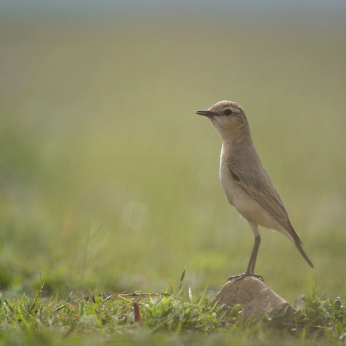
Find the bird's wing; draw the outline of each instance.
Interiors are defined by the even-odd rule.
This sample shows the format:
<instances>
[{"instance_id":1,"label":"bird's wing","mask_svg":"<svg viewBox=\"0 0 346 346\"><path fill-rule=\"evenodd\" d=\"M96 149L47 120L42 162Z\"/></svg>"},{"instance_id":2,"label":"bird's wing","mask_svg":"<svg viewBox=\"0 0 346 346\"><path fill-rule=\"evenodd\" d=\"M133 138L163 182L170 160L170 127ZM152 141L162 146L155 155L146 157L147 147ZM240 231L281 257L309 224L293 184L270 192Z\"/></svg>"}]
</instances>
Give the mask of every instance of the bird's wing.
<instances>
[{"instance_id":1,"label":"bird's wing","mask_svg":"<svg viewBox=\"0 0 346 346\"><path fill-rule=\"evenodd\" d=\"M271 215L283 226L289 229L290 222L284 206L277 192L264 168L259 171L261 172L256 172L256 168L252 167L250 171L248 166L246 170L237 162L232 162L232 160L228 162L228 166L234 180L243 187L245 191L263 207Z\"/></svg>"},{"instance_id":2,"label":"bird's wing","mask_svg":"<svg viewBox=\"0 0 346 346\"><path fill-rule=\"evenodd\" d=\"M252 166L242 164L243 160L236 160L232 159L228 162L228 166L234 180L243 187L246 192L254 199L289 232L293 239L296 246L309 265L313 268L313 264L304 251L302 247L302 243L300 238L294 229L289 219L288 215L279 195L271 181L268 174L260 162L259 158L256 157L257 164Z\"/></svg>"}]
</instances>

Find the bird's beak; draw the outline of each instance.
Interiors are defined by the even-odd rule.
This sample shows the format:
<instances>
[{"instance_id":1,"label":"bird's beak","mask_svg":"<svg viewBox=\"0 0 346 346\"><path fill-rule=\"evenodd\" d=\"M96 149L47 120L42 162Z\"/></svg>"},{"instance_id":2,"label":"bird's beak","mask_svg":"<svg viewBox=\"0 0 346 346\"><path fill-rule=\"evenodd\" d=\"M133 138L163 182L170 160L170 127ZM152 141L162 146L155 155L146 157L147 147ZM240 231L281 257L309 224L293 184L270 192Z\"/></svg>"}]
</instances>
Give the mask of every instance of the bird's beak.
<instances>
[{"instance_id":1,"label":"bird's beak","mask_svg":"<svg viewBox=\"0 0 346 346\"><path fill-rule=\"evenodd\" d=\"M211 117L218 114L217 112L213 112L208 110L200 110L196 111L196 114L202 115L204 116Z\"/></svg>"}]
</instances>

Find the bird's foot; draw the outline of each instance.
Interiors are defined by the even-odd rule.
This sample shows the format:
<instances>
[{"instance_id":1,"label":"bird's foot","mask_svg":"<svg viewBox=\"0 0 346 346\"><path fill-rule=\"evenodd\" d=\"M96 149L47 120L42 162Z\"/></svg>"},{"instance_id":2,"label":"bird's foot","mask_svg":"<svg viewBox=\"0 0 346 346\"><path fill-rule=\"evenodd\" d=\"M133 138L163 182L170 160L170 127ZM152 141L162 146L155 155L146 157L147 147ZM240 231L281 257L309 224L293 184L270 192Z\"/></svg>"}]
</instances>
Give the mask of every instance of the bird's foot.
<instances>
[{"instance_id":1,"label":"bird's foot","mask_svg":"<svg viewBox=\"0 0 346 346\"><path fill-rule=\"evenodd\" d=\"M232 276L231 275L228 279L228 281L234 280L235 282L240 280L246 277L254 277L264 282L264 280L262 276L253 273L247 272L244 273Z\"/></svg>"}]
</instances>

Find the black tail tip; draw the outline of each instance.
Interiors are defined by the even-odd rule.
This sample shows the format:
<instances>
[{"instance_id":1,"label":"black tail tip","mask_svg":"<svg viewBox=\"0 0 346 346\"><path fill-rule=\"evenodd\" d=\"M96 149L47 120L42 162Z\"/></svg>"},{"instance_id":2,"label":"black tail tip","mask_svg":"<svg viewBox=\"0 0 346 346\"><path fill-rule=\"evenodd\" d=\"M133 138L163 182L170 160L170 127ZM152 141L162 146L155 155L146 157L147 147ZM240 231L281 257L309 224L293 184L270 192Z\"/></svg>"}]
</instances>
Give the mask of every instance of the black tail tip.
<instances>
[{"instance_id":1,"label":"black tail tip","mask_svg":"<svg viewBox=\"0 0 346 346\"><path fill-rule=\"evenodd\" d=\"M299 251L304 258L311 268L314 268L314 266L312 262L306 254L301 245L300 244L296 244L296 246Z\"/></svg>"}]
</instances>

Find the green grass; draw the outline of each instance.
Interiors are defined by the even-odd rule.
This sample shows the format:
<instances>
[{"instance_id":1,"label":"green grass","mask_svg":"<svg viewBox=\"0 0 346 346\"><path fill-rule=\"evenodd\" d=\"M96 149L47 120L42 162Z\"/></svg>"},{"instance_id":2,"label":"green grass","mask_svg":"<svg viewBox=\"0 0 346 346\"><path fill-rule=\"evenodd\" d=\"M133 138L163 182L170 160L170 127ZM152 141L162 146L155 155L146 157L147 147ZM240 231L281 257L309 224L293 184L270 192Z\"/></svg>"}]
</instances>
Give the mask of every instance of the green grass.
<instances>
[{"instance_id":1,"label":"green grass","mask_svg":"<svg viewBox=\"0 0 346 346\"><path fill-rule=\"evenodd\" d=\"M0 94L0 288L13 304L20 306L19 298L24 294L35 296L41 275L45 283L42 296L50 297L58 291L61 298L73 291L80 296L89 291L114 292L131 291L157 292L178 280L178 273L186 266L192 290L200 296L208 282L208 295L212 296L230 276L245 271L253 243L251 228L227 203L218 180L218 169L221 141L206 119L197 116L194 110L206 108L222 99L230 99L242 105L248 115L254 141L262 160L285 204L292 222L303 241L305 250L315 265L315 270L310 269L293 245L281 235L261 229L262 240L256 270L276 292L291 303L312 287L329 293L332 298L346 299L345 287L346 163L343 152L345 147L346 71L344 67L345 46L343 41L346 27L315 29L300 27L299 31L246 26L235 23L177 25L128 22L124 19L97 29L29 26L1 24L0 41L2 48Z\"/></svg>"},{"instance_id":2,"label":"green grass","mask_svg":"<svg viewBox=\"0 0 346 346\"><path fill-rule=\"evenodd\" d=\"M278 342L290 345L302 344L307 345L314 343L323 344L338 344L346 339L346 309L338 298L334 300L321 295L314 291L306 297L301 297L296 311L285 309L268 317L243 319L240 304L230 308L225 306L211 305L205 297L194 297L190 287L188 296L180 293L178 295L165 292L151 294L140 292L115 295L90 295L81 299L71 293L67 299L62 299L57 295L49 299L40 299L38 294L34 300L24 296L16 301L8 301L2 297L0 304L1 330L0 339L3 344L41 344L50 345L59 344L76 345L88 343L101 345L106 344L124 345L128 344L151 345L174 344L185 345L196 344L211 345L216 343L223 345L236 344L244 345L249 343L264 344L268 342ZM134 312L135 304L138 308L138 313Z\"/></svg>"}]
</instances>

